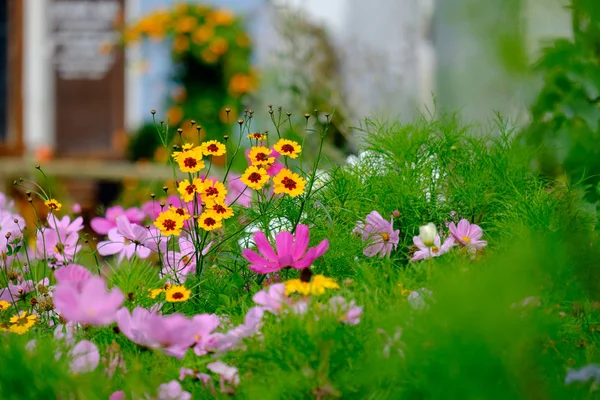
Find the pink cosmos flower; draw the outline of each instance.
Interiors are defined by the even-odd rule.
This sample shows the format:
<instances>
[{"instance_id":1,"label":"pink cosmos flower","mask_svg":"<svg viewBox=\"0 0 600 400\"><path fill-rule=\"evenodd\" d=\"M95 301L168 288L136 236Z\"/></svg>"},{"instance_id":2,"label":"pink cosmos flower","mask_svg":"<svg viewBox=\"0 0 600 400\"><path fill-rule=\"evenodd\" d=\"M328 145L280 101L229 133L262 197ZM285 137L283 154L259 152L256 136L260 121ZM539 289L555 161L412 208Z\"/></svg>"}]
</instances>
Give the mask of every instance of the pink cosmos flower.
<instances>
[{"instance_id":1,"label":"pink cosmos flower","mask_svg":"<svg viewBox=\"0 0 600 400\"><path fill-rule=\"evenodd\" d=\"M481 239L483 233L481 228L475 224L471 224L465 219L461 219L457 226L452 221L448 226L448 227L453 237L457 243L472 249L480 249L487 246L487 242Z\"/></svg>"},{"instance_id":2,"label":"pink cosmos flower","mask_svg":"<svg viewBox=\"0 0 600 400\"><path fill-rule=\"evenodd\" d=\"M180 383L176 379L169 382L160 385L158 391L157 400L188 400L192 398L191 394L188 392L183 390Z\"/></svg>"},{"instance_id":3,"label":"pink cosmos flower","mask_svg":"<svg viewBox=\"0 0 600 400\"><path fill-rule=\"evenodd\" d=\"M92 276L91 272L83 266L75 264L69 264L69 265L59 268L55 270L54 275L57 283L70 283L76 286L80 291L83 284L86 280Z\"/></svg>"},{"instance_id":4,"label":"pink cosmos flower","mask_svg":"<svg viewBox=\"0 0 600 400\"><path fill-rule=\"evenodd\" d=\"M8 249L8 245L14 240L22 238L21 229L25 228L25 223L23 218L21 216L2 209L0 207L0 256L6 253ZM6 237L10 232L10 237Z\"/></svg>"},{"instance_id":5,"label":"pink cosmos flower","mask_svg":"<svg viewBox=\"0 0 600 400\"><path fill-rule=\"evenodd\" d=\"M47 260L51 266L65 265L71 262L82 247L79 243L79 237L77 233L68 233L62 230L57 230L49 228L41 228L37 233L35 254L37 259L42 260Z\"/></svg>"},{"instance_id":6,"label":"pink cosmos flower","mask_svg":"<svg viewBox=\"0 0 600 400\"><path fill-rule=\"evenodd\" d=\"M90 224L91 228L99 235L106 235L109 231L109 230L117 227L116 219L120 216L124 216L132 223L140 224L146 215L139 209L134 207L126 210L117 205L112 207L107 208L106 211L105 217L96 217L91 219Z\"/></svg>"},{"instance_id":7,"label":"pink cosmos flower","mask_svg":"<svg viewBox=\"0 0 600 400\"><path fill-rule=\"evenodd\" d=\"M285 293L285 285L281 283L272 285L268 288L257 292L253 297L253 301L262 307L266 311L270 312L276 315L280 313L285 306L291 304L291 300Z\"/></svg>"},{"instance_id":8,"label":"pink cosmos flower","mask_svg":"<svg viewBox=\"0 0 600 400\"><path fill-rule=\"evenodd\" d=\"M52 229L68 234L76 233L80 231L84 228L83 221L83 217L77 217L71 223L70 216L64 216L61 220L53 214L50 214L47 220L48 226Z\"/></svg>"},{"instance_id":9,"label":"pink cosmos flower","mask_svg":"<svg viewBox=\"0 0 600 400\"><path fill-rule=\"evenodd\" d=\"M109 400L125 400L126 398L126 396L124 391L117 391L115 392L110 395Z\"/></svg>"},{"instance_id":10,"label":"pink cosmos flower","mask_svg":"<svg viewBox=\"0 0 600 400\"><path fill-rule=\"evenodd\" d=\"M83 324L94 325L108 325L115 321L117 311L120 307L124 300L124 296L120 290L116 287L107 293L106 283L100 276L93 276L81 283L79 290L69 282L58 283L55 287L53 299L56 311L58 312L67 320Z\"/></svg>"},{"instance_id":11,"label":"pink cosmos flower","mask_svg":"<svg viewBox=\"0 0 600 400\"><path fill-rule=\"evenodd\" d=\"M130 259L134 254L141 259L149 257L151 253L151 247L155 246L154 240L149 229L132 223L123 215L116 218L117 228L110 229L108 233L108 241L103 241L99 242L97 247L98 253L104 256L118 254L118 260L119 264L125 258Z\"/></svg>"},{"instance_id":12,"label":"pink cosmos flower","mask_svg":"<svg viewBox=\"0 0 600 400\"><path fill-rule=\"evenodd\" d=\"M414 244L419 248L414 254L411 261L426 259L434 257L438 257L443 254L447 253L454 244L454 240L453 236L448 236L442 246L440 236L437 234L432 247L427 247L423 242L419 236L414 236L413 239Z\"/></svg>"},{"instance_id":13,"label":"pink cosmos flower","mask_svg":"<svg viewBox=\"0 0 600 400\"><path fill-rule=\"evenodd\" d=\"M204 354L201 352L208 352L223 353L235 349L242 343L243 339L258 334L261 325L264 312L261 307L252 307L247 311L243 324L237 326L225 333L213 333L206 341L200 351L196 351L196 354Z\"/></svg>"},{"instance_id":14,"label":"pink cosmos flower","mask_svg":"<svg viewBox=\"0 0 600 400\"><path fill-rule=\"evenodd\" d=\"M272 248L263 232L254 232L254 238L257 248L261 255L249 249L245 249L242 254L250 263L249 267L252 271L263 274L277 271L287 267L291 267L297 269L302 269L310 266L314 261L325 253L329 246L328 240L324 239L317 247L313 247L307 250L309 242L309 229L307 225L299 224L294 235L289 232L281 232L276 235L276 253Z\"/></svg>"},{"instance_id":15,"label":"pink cosmos flower","mask_svg":"<svg viewBox=\"0 0 600 400\"><path fill-rule=\"evenodd\" d=\"M200 356L205 354L208 352L206 348L207 344L209 343L214 330L215 330L219 327L220 321L219 316L212 314L199 314L192 317L192 323L194 326L194 338L196 342L194 349L195 353Z\"/></svg>"},{"instance_id":16,"label":"pink cosmos flower","mask_svg":"<svg viewBox=\"0 0 600 400\"><path fill-rule=\"evenodd\" d=\"M83 373L90 372L96 369L100 360L100 355L97 346L93 343L87 340L82 340L75 345L68 353L71 359L70 366L71 371L75 373Z\"/></svg>"},{"instance_id":17,"label":"pink cosmos flower","mask_svg":"<svg viewBox=\"0 0 600 400\"><path fill-rule=\"evenodd\" d=\"M233 394L234 392L233 387L239 385L240 381L238 370L237 368L228 365L221 361L216 361L207 365L207 369L219 375L220 389L222 393Z\"/></svg>"},{"instance_id":18,"label":"pink cosmos flower","mask_svg":"<svg viewBox=\"0 0 600 400\"><path fill-rule=\"evenodd\" d=\"M339 320L344 323L350 325L357 325L360 321L360 317L362 314L362 307L356 305L353 299L349 302L344 298L340 296L334 296L329 301L330 309L336 316L337 314Z\"/></svg>"},{"instance_id":19,"label":"pink cosmos flower","mask_svg":"<svg viewBox=\"0 0 600 400\"><path fill-rule=\"evenodd\" d=\"M192 346L196 340L197 325L191 320L180 314L173 314L166 316L160 315L140 307L136 307L131 315L126 308L120 309L117 313L116 317L119 328L123 334L135 343L141 346L156 349L163 349L166 354L171 355L177 358L183 358L188 348Z\"/></svg>"},{"instance_id":20,"label":"pink cosmos flower","mask_svg":"<svg viewBox=\"0 0 600 400\"><path fill-rule=\"evenodd\" d=\"M393 217L388 221L383 219L381 215L376 211L372 211L366 218L365 222L361 221L357 221L356 226L353 232L360 234L363 241L367 243L367 247L364 249L363 254L368 257L373 257L379 255L379 257L389 257L393 248L396 249L399 242L399 230L393 230Z\"/></svg>"},{"instance_id":21,"label":"pink cosmos flower","mask_svg":"<svg viewBox=\"0 0 600 400\"><path fill-rule=\"evenodd\" d=\"M163 259L163 264L162 275L170 277L169 282L174 282L183 283L189 274L194 274L196 270L196 251L194 243L189 237L183 235L179 237L179 252L173 251L165 252ZM213 242L212 240L201 252L202 255L206 255L212 246Z\"/></svg>"},{"instance_id":22,"label":"pink cosmos flower","mask_svg":"<svg viewBox=\"0 0 600 400\"><path fill-rule=\"evenodd\" d=\"M251 206L252 198L252 191L248 189L246 185L240 180L240 174L230 173L228 179L228 193L225 200L226 204L231 205L235 200L235 204L237 204L247 208Z\"/></svg>"},{"instance_id":23,"label":"pink cosmos flower","mask_svg":"<svg viewBox=\"0 0 600 400\"><path fill-rule=\"evenodd\" d=\"M210 383L212 383L212 379L209 374L203 373L198 373L191 369L187 368L180 368L179 375L179 379L180 381L184 381L186 377L190 376L191 377L201 381L204 387L205 385L205 387Z\"/></svg>"}]
</instances>

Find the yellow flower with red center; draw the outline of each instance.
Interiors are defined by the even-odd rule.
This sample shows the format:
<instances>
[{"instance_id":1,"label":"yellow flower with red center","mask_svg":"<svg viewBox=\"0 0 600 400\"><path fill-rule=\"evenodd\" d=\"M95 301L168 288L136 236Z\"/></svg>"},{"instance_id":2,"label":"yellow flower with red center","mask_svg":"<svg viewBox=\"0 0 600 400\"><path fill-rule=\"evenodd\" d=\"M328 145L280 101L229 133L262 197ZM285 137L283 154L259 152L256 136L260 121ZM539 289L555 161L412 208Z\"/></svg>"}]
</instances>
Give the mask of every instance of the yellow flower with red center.
<instances>
[{"instance_id":1,"label":"yellow flower with red center","mask_svg":"<svg viewBox=\"0 0 600 400\"><path fill-rule=\"evenodd\" d=\"M285 286L286 295L296 292L303 295L319 295L324 294L327 289L339 289L340 287L334 279L326 277L322 275L316 275L311 278L310 282L306 282L300 279L293 279L283 282Z\"/></svg>"},{"instance_id":2,"label":"yellow flower with red center","mask_svg":"<svg viewBox=\"0 0 600 400\"><path fill-rule=\"evenodd\" d=\"M47 200L43 203L48 207L48 209L51 211L49 212L60 211L62 204L57 201L56 199L52 198Z\"/></svg>"},{"instance_id":3,"label":"yellow flower with red center","mask_svg":"<svg viewBox=\"0 0 600 400\"><path fill-rule=\"evenodd\" d=\"M265 170L256 166L252 165L247 168L241 177L241 181L249 187L258 190L262 189L267 182L269 181L270 177Z\"/></svg>"},{"instance_id":4,"label":"yellow flower with red center","mask_svg":"<svg viewBox=\"0 0 600 400\"><path fill-rule=\"evenodd\" d=\"M197 222L199 227L207 231L210 231L222 227L222 219L216 217L213 213L209 212L203 212L198 218Z\"/></svg>"},{"instance_id":5,"label":"yellow flower with red center","mask_svg":"<svg viewBox=\"0 0 600 400\"><path fill-rule=\"evenodd\" d=\"M255 132L248 135L246 136L250 139L256 140L259 141L266 141L267 139L267 134L263 134L259 132Z\"/></svg>"},{"instance_id":6,"label":"yellow flower with red center","mask_svg":"<svg viewBox=\"0 0 600 400\"><path fill-rule=\"evenodd\" d=\"M10 307L10 303L4 300L0 300L0 311L3 311L9 308Z\"/></svg>"},{"instance_id":7,"label":"yellow flower with red center","mask_svg":"<svg viewBox=\"0 0 600 400\"><path fill-rule=\"evenodd\" d=\"M276 151L282 155L287 156L293 159L297 158L300 153L302 149L300 145L297 142L285 139L281 139L273 146Z\"/></svg>"},{"instance_id":8,"label":"yellow flower with red center","mask_svg":"<svg viewBox=\"0 0 600 400\"><path fill-rule=\"evenodd\" d=\"M188 179L185 179L178 184L178 191L183 201L188 202L192 201L197 193L201 192L203 186L202 180L198 178L194 178L191 183Z\"/></svg>"},{"instance_id":9,"label":"yellow flower with red center","mask_svg":"<svg viewBox=\"0 0 600 400\"><path fill-rule=\"evenodd\" d=\"M221 219L228 219L234 215L232 208L222 202L212 200L208 200L203 210L207 213L211 213L215 216Z\"/></svg>"},{"instance_id":10,"label":"yellow flower with red center","mask_svg":"<svg viewBox=\"0 0 600 400\"><path fill-rule=\"evenodd\" d=\"M302 177L288 169L283 169L273 178L274 186L274 193L277 194L285 193L290 195L291 197L295 197L300 195L304 193L306 182Z\"/></svg>"},{"instance_id":11,"label":"yellow flower with red center","mask_svg":"<svg viewBox=\"0 0 600 400\"><path fill-rule=\"evenodd\" d=\"M165 300L169 302L180 302L187 301L190 297L191 291L184 286L178 285L174 285L169 287L169 288L165 290Z\"/></svg>"},{"instance_id":12,"label":"yellow flower with red center","mask_svg":"<svg viewBox=\"0 0 600 400\"><path fill-rule=\"evenodd\" d=\"M186 220L190 219L191 217L187 209L182 207L176 207L171 205L168 209L180 215Z\"/></svg>"},{"instance_id":13,"label":"yellow flower with red center","mask_svg":"<svg viewBox=\"0 0 600 400\"><path fill-rule=\"evenodd\" d=\"M227 191L225 187L221 182L209 179L203 180L201 191L201 197L204 202L213 201L217 201L224 202L227 194Z\"/></svg>"},{"instance_id":14,"label":"yellow flower with red center","mask_svg":"<svg viewBox=\"0 0 600 400\"><path fill-rule=\"evenodd\" d=\"M275 162L275 158L272 154L273 152L270 148L263 146L253 146L250 151L248 155L252 165L259 166L264 166L271 165Z\"/></svg>"},{"instance_id":15,"label":"yellow flower with red center","mask_svg":"<svg viewBox=\"0 0 600 400\"><path fill-rule=\"evenodd\" d=\"M164 236L169 236L173 235L176 236L180 235L184 224L185 218L181 215L169 209L169 210L160 213L156 220L154 224L160 231Z\"/></svg>"},{"instance_id":16,"label":"yellow flower with red center","mask_svg":"<svg viewBox=\"0 0 600 400\"><path fill-rule=\"evenodd\" d=\"M177 156L176 160L182 172L197 172L204 168L205 165L202 159L202 152L198 147L193 149L185 152L178 156Z\"/></svg>"},{"instance_id":17,"label":"yellow flower with red center","mask_svg":"<svg viewBox=\"0 0 600 400\"><path fill-rule=\"evenodd\" d=\"M38 319L37 315L27 315L27 311L22 311L17 315L11 317L10 320L11 325L9 329L11 332L16 333L20 335L24 334L28 332L32 326L36 324Z\"/></svg>"},{"instance_id":18,"label":"yellow flower with red center","mask_svg":"<svg viewBox=\"0 0 600 400\"><path fill-rule=\"evenodd\" d=\"M203 155L207 156L210 155L216 156L220 156L226 153L226 146L223 144L215 140L212 140L205 142L200 145Z\"/></svg>"},{"instance_id":19,"label":"yellow flower with red center","mask_svg":"<svg viewBox=\"0 0 600 400\"><path fill-rule=\"evenodd\" d=\"M195 145L191 143L184 143L181 147L182 151L176 151L172 153L172 157L177 161L178 157L179 157L184 154L193 149L194 149Z\"/></svg>"}]
</instances>

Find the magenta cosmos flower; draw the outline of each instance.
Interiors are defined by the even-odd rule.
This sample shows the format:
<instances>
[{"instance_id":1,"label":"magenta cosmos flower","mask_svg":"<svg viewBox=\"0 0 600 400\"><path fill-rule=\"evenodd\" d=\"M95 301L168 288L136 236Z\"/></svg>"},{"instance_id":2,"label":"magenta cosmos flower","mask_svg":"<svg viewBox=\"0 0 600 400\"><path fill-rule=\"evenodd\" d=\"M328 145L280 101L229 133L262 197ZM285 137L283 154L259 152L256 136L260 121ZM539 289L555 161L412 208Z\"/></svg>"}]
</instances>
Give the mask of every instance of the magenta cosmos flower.
<instances>
[{"instance_id":1,"label":"magenta cosmos flower","mask_svg":"<svg viewBox=\"0 0 600 400\"><path fill-rule=\"evenodd\" d=\"M245 249L242 254L250 263L249 267L252 271L263 274L277 271L287 267L291 267L297 269L302 269L310 266L314 261L325 253L330 245L326 238L316 247L312 247L307 250L309 242L309 229L306 225L298 224L295 235L288 232L281 232L276 235L276 253L272 248L263 232L254 232L254 238L257 248L261 255L249 249Z\"/></svg>"},{"instance_id":2,"label":"magenta cosmos flower","mask_svg":"<svg viewBox=\"0 0 600 400\"><path fill-rule=\"evenodd\" d=\"M108 293L104 279L98 276L93 276L81 283L80 288L68 282L59 283L55 286L53 299L56 311L62 315L66 320L88 325L108 325L115 321L116 313L121 306L124 300L124 296L118 288L114 288Z\"/></svg>"},{"instance_id":3,"label":"magenta cosmos flower","mask_svg":"<svg viewBox=\"0 0 600 400\"><path fill-rule=\"evenodd\" d=\"M92 276L91 272L83 266L75 264L69 264L69 265L59 268L55 270L54 275L57 283L69 283L77 287L80 291L84 282Z\"/></svg>"},{"instance_id":4,"label":"magenta cosmos flower","mask_svg":"<svg viewBox=\"0 0 600 400\"><path fill-rule=\"evenodd\" d=\"M123 207L117 205L106 209L106 213L104 217L96 217L91 219L90 224L91 228L97 233L101 235L106 235L110 229L118 227L116 221L119 216L125 216L131 223L141 223L145 215L139 208L133 208L123 209Z\"/></svg>"},{"instance_id":5,"label":"magenta cosmos flower","mask_svg":"<svg viewBox=\"0 0 600 400\"><path fill-rule=\"evenodd\" d=\"M480 249L487 246L487 242L483 240L480 240L483 234L482 230L478 225L469 223L466 219L461 219L457 226L452 221L448 226L451 234L456 241L462 245L474 249Z\"/></svg>"},{"instance_id":6,"label":"magenta cosmos flower","mask_svg":"<svg viewBox=\"0 0 600 400\"><path fill-rule=\"evenodd\" d=\"M393 230L393 216L390 221L384 219L377 211L373 211L368 214L365 221L358 221L353 232L360 234L363 241L367 243L367 247L364 249L363 254L368 257L373 257L378 255L381 257L389 257L392 250L396 248L399 242L399 230Z\"/></svg>"},{"instance_id":7,"label":"magenta cosmos flower","mask_svg":"<svg viewBox=\"0 0 600 400\"><path fill-rule=\"evenodd\" d=\"M110 229L108 233L108 241L103 241L99 242L97 247L98 253L104 256L118 254L118 262L120 262L125 258L130 259L135 253L139 258L144 259L150 256L152 249L156 247L152 233L149 229L136 224L131 223L126 216L119 216L117 219L117 228Z\"/></svg>"},{"instance_id":8,"label":"magenta cosmos flower","mask_svg":"<svg viewBox=\"0 0 600 400\"><path fill-rule=\"evenodd\" d=\"M414 254L411 261L426 259L439 256L443 254L447 253L454 244L454 238L450 235L441 245L441 239L439 235L436 235L433 246L429 247L424 244L420 236L413 237L413 242L419 248Z\"/></svg>"}]
</instances>

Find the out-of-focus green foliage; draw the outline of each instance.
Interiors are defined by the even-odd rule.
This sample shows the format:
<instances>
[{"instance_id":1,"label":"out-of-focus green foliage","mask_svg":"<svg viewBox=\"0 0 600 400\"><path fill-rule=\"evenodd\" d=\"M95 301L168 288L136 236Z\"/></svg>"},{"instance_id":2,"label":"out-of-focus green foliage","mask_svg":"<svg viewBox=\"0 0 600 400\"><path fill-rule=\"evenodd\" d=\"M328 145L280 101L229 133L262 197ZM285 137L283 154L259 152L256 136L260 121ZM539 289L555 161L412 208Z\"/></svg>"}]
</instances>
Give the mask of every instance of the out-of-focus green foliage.
<instances>
[{"instance_id":1,"label":"out-of-focus green foliage","mask_svg":"<svg viewBox=\"0 0 600 400\"><path fill-rule=\"evenodd\" d=\"M565 174L574 182L583 182L587 187L587 199L596 202L600 196L599 184L600 178L600 6L597 0L573 0L571 5L573 25L573 39L560 38L545 49L535 68L544 73L544 85L531 109L532 121L524 133L528 144L541 148L538 160L540 170L545 174L554 177Z\"/></svg>"}]
</instances>

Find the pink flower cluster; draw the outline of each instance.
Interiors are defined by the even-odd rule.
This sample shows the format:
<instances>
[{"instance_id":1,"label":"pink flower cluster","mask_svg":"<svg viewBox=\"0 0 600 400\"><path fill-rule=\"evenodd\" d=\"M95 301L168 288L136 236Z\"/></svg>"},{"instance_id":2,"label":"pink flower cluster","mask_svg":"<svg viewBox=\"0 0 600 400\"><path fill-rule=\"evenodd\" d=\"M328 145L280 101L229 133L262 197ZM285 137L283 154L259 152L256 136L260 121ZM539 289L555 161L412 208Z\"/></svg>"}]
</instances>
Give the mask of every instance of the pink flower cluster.
<instances>
[{"instance_id":1,"label":"pink flower cluster","mask_svg":"<svg viewBox=\"0 0 600 400\"><path fill-rule=\"evenodd\" d=\"M365 221L357 221L356 226L352 232L358 234L367 245L363 252L364 256L371 257L377 256L382 257L389 257L393 249L396 249L399 242L399 230L393 230L393 215L388 223L377 211L373 211L368 214Z\"/></svg>"},{"instance_id":2,"label":"pink flower cluster","mask_svg":"<svg viewBox=\"0 0 600 400\"><path fill-rule=\"evenodd\" d=\"M483 234L482 230L478 225L469 223L466 219L461 219L457 225L452 222L448 224L449 234L442 245L440 235L436 234L434 242L432 246L427 246L423 241L420 235L413 237L413 242L418 248L412 258L413 261L435 257L438 257L448 252L452 247L459 246L466 248L469 252L474 253L487 245L487 241L481 240Z\"/></svg>"}]
</instances>

